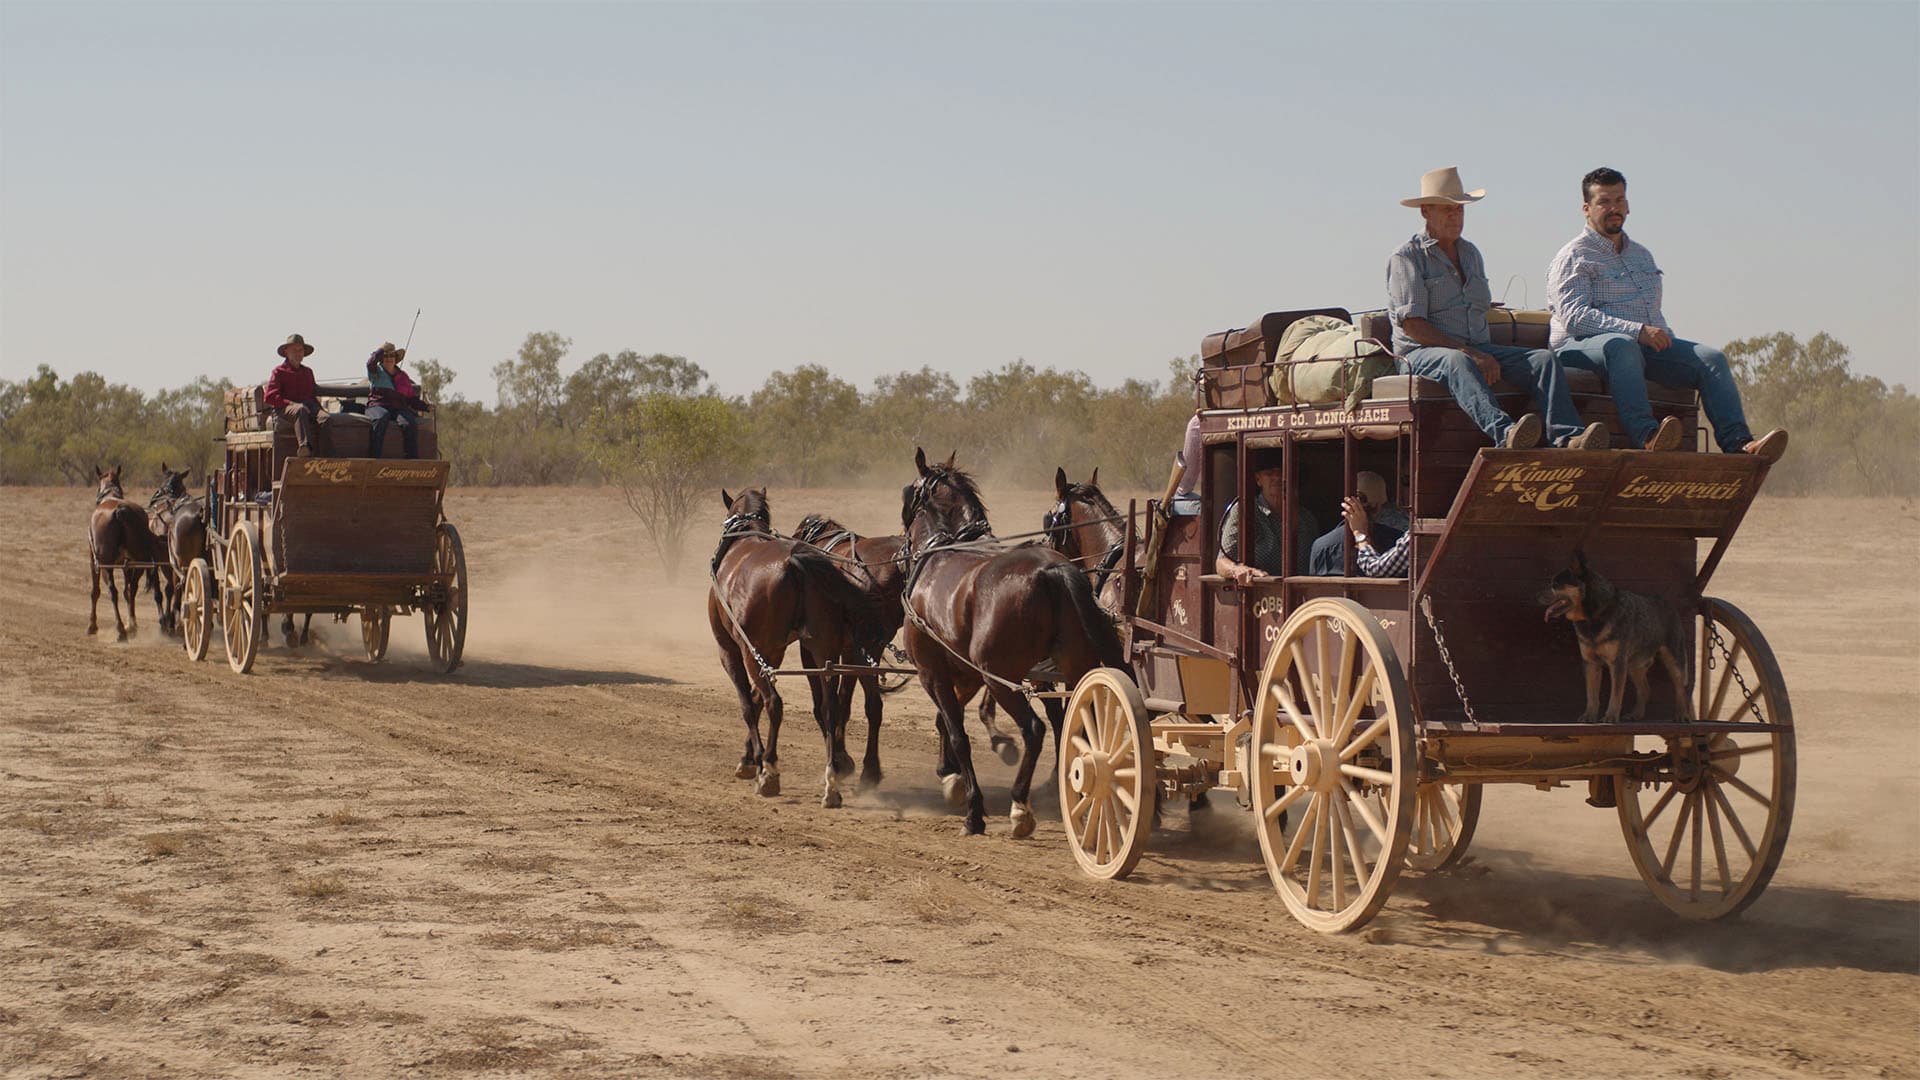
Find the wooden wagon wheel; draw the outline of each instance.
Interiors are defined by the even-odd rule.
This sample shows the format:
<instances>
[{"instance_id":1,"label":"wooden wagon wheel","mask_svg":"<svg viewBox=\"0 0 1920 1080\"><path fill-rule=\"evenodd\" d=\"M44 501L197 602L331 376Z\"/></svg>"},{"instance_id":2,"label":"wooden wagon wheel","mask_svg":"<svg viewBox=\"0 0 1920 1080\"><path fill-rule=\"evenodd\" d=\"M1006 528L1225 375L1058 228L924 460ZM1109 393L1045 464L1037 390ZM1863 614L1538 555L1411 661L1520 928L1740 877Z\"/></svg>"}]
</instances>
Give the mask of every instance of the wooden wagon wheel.
<instances>
[{"instance_id":1,"label":"wooden wagon wheel","mask_svg":"<svg viewBox=\"0 0 1920 1080\"><path fill-rule=\"evenodd\" d=\"M1616 778L1617 813L1636 867L1657 900L1687 919L1714 919L1734 914L1752 903L1767 886L1785 850L1796 792L1796 764L1791 705L1779 666L1757 626L1733 605L1713 598L1703 598L1695 628L1700 647L1693 706L1700 721L1781 725L1786 730L1723 733L1667 739L1671 779L1655 786Z\"/></svg>"},{"instance_id":2,"label":"wooden wagon wheel","mask_svg":"<svg viewBox=\"0 0 1920 1080\"><path fill-rule=\"evenodd\" d=\"M451 523L441 522L438 527L434 560L434 573L451 575L444 599L428 602L422 609L430 660L440 671L449 673L458 668L462 660L467 619L467 581L463 550L457 530Z\"/></svg>"},{"instance_id":3,"label":"wooden wagon wheel","mask_svg":"<svg viewBox=\"0 0 1920 1080\"><path fill-rule=\"evenodd\" d=\"M368 605L359 611L363 642L369 662L380 663L384 658L388 649L391 619L391 609L384 605Z\"/></svg>"},{"instance_id":4,"label":"wooden wagon wheel","mask_svg":"<svg viewBox=\"0 0 1920 1080\"><path fill-rule=\"evenodd\" d=\"M1427 872L1440 870L1455 863L1468 847L1476 828L1482 801L1481 784L1429 782L1419 785L1416 791L1414 824L1408 847L1407 864L1409 869Z\"/></svg>"},{"instance_id":5,"label":"wooden wagon wheel","mask_svg":"<svg viewBox=\"0 0 1920 1080\"><path fill-rule=\"evenodd\" d=\"M1098 668L1083 676L1068 702L1062 730L1058 784L1063 824L1074 858L1088 875L1104 879L1123 878L1137 866L1152 827L1157 789L1156 765L1147 708L1141 693L1127 673L1115 668Z\"/></svg>"},{"instance_id":6,"label":"wooden wagon wheel","mask_svg":"<svg viewBox=\"0 0 1920 1080\"><path fill-rule=\"evenodd\" d=\"M180 613L185 651L190 660L197 662L205 659L213 633L215 610L220 602L215 588L213 571L204 557L195 557L186 569L182 590Z\"/></svg>"},{"instance_id":7,"label":"wooden wagon wheel","mask_svg":"<svg viewBox=\"0 0 1920 1080\"><path fill-rule=\"evenodd\" d=\"M249 672L257 655L263 611L262 594L262 561L256 526L251 522L242 522L230 533L223 562L221 594L221 613L227 654L232 671L243 674Z\"/></svg>"},{"instance_id":8,"label":"wooden wagon wheel","mask_svg":"<svg viewBox=\"0 0 1920 1080\"><path fill-rule=\"evenodd\" d=\"M1256 699L1252 736L1254 747L1251 790L1261 847L1272 881L1291 912L1306 926L1322 932L1344 932L1367 922L1384 903L1405 862L1413 830L1418 772L1411 701L1404 673L1388 638L1370 611L1345 598L1317 598L1299 607L1283 626L1269 654Z\"/></svg>"}]
</instances>

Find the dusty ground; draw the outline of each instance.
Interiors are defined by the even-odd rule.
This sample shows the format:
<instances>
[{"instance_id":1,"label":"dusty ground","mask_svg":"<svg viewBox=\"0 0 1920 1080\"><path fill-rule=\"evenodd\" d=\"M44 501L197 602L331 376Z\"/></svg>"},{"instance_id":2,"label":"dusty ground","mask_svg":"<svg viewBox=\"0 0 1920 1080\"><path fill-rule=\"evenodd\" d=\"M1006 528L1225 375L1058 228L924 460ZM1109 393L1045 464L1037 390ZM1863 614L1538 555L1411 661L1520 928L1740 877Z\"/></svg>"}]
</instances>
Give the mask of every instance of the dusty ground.
<instances>
[{"instance_id":1,"label":"dusty ground","mask_svg":"<svg viewBox=\"0 0 1920 1080\"><path fill-rule=\"evenodd\" d=\"M964 839L933 785L930 712L916 687L891 698L884 788L834 812L816 805L821 750L805 711L785 732L786 795L760 800L731 775L741 730L701 614L703 576L668 587L639 551L618 502L586 491L455 492L448 507L466 535L475 605L466 668L448 679L425 672L417 618L394 624L395 656L379 667L360 660L357 624L329 625L315 647L267 650L253 676L186 661L142 597L142 632L127 645L85 636L81 491L0 491L12 542L0 559L0 957L0 1071L10 1076L603 1074L697 1076L1043 1076L1920 1075L1920 636L1914 506L1818 500L1761 502L1714 588L1752 613L1782 654L1801 732L1799 810L1784 864L1765 898L1729 924L1681 925L1643 893L1611 813L1588 810L1575 793L1496 788L1463 871L1408 879L1365 934L1333 940L1298 928L1270 887L1241 813L1229 806L1193 822L1173 811L1133 880L1103 885L1081 877L1063 843L1050 784L1039 789L1040 831L1027 842L1006 835L1005 769L993 761L990 835ZM898 513L884 493L774 492L778 525L820 508L878 532ZM1003 533L1037 524L1043 495L988 492Z\"/></svg>"}]
</instances>

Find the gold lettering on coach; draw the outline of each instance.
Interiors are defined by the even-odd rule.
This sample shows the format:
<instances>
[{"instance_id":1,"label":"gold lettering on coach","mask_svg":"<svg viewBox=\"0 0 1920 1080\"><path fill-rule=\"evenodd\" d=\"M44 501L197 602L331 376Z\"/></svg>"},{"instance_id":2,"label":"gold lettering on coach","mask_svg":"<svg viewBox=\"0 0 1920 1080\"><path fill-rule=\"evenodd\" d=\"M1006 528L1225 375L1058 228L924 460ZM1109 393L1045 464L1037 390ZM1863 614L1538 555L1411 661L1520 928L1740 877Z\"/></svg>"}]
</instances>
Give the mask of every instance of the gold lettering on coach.
<instances>
[{"instance_id":1,"label":"gold lettering on coach","mask_svg":"<svg viewBox=\"0 0 1920 1080\"><path fill-rule=\"evenodd\" d=\"M1519 502L1532 505L1538 510L1546 512L1578 505L1579 494L1574 493L1576 482L1586 474L1586 468L1571 466L1545 467L1540 459L1503 466L1493 474L1493 493L1512 491Z\"/></svg>"}]
</instances>

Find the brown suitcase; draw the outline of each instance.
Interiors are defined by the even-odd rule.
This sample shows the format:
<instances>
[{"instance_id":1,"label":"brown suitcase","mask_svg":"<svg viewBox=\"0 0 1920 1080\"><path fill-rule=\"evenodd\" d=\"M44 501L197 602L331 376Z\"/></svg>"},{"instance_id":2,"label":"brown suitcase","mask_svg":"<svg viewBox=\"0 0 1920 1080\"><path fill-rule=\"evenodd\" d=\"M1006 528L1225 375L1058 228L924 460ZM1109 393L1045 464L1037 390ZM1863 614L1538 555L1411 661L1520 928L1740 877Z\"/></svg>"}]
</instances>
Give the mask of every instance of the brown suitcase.
<instances>
[{"instance_id":1,"label":"brown suitcase","mask_svg":"<svg viewBox=\"0 0 1920 1080\"><path fill-rule=\"evenodd\" d=\"M266 430L267 409L264 400L264 388L260 385L228 388L223 395L227 431L233 432Z\"/></svg>"}]
</instances>

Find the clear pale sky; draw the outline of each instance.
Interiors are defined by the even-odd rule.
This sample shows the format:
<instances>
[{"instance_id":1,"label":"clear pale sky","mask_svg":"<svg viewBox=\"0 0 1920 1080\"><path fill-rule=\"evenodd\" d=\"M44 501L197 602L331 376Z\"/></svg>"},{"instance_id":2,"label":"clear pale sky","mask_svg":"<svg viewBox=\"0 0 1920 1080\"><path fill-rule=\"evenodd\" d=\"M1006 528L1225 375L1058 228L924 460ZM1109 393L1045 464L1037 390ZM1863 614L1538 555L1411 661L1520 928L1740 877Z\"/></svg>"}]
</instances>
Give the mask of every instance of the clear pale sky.
<instances>
[{"instance_id":1,"label":"clear pale sky","mask_svg":"<svg viewBox=\"0 0 1920 1080\"><path fill-rule=\"evenodd\" d=\"M1419 226L1402 206L1425 169L1451 164L1490 196L1467 212L1467 234L1485 252L1497 297L1541 303L1547 261L1580 228L1578 176L1607 163L1630 177L1630 234L1650 246L1667 274L1667 314L1680 335L1714 343L1777 330L1832 333L1853 348L1856 370L1920 385L1920 4L1247 5L795 4L40 4L0 2L0 377L20 378L42 362L155 389L201 375L261 379L289 331L307 334L321 375L348 375L424 307L413 354L450 363L466 396L492 399L491 368L534 329L570 335L574 361L623 348L688 355L730 392L750 391L771 371L817 361L866 388L876 374L929 364L961 378L1015 359L1087 371L1101 384L1164 375L1169 357L1196 352L1201 336L1286 307L1381 305L1386 255Z\"/></svg>"}]
</instances>

